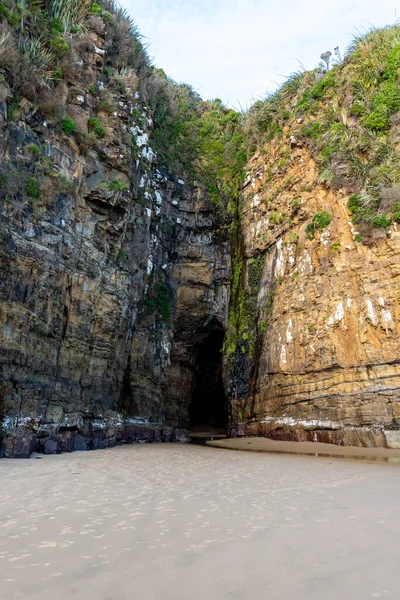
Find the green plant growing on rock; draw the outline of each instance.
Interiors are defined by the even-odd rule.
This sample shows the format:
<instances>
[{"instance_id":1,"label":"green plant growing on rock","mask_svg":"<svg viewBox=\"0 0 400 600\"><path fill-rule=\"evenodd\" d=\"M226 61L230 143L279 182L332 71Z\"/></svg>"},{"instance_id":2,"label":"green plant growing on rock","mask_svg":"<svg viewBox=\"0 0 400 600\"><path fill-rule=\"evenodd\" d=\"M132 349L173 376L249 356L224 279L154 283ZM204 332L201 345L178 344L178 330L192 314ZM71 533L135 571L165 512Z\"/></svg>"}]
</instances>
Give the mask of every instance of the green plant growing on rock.
<instances>
[{"instance_id":1,"label":"green plant growing on rock","mask_svg":"<svg viewBox=\"0 0 400 600\"><path fill-rule=\"evenodd\" d=\"M70 118L66 118L61 121L61 128L63 132L67 135L73 135L77 130L76 123Z\"/></svg>"},{"instance_id":2,"label":"green plant growing on rock","mask_svg":"<svg viewBox=\"0 0 400 600\"><path fill-rule=\"evenodd\" d=\"M19 21L19 16L12 11L2 2L0 4L0 18L3 19L9 23L12 27L16 27L18 25Z\"/></svg>"},{"instance_id":3,"label":"green plant growing on rock","mask_svg":"<svg viewBox=\"0 0 400 600\"><path fill-rule=\"evenodd\" d=\"M390 112L388 108L384 105L380 105L374 110L363 118L363 126L375 132L379 132L384 130L389 127L390 117Z\"/></svg>"},{"instance_id":4,"label":"green plant growing on rock","mask_svg":"<svg viewBox=\"0 0 400 600\"><path fill-rule=\"evenodd\" d=\"M301 127L300 134L302 138L306 138L317 139L321 134L321 124L316 121L312 121L305 124Z\"/></svg>"},{"instance_id":5,"label":"green plant growing on rock","mask_svg":"<svg viewBox=\"0 0 400 600\"><path fill-rule=\"evenodd\" d=\"M27 149L35 158L39 157L40 152L40 148L35 144L33 143L28 145Z\"/></svg>"},{"instance_id":6,"label":"green plant growing on rock","mask_svg":"<svg viewBox=\"0 0 400 600\"><path fill-rule=\"evenodd\" d=\"M48 72L53 59L53 54L46 46L44 40L41 38L31 38L25 37L18 40L18 47L19 51L26 61L28 66L29 67L36 70L39 75L45 80L47 72ZM27 77L30 74L26 73Z\"/></svg>"},{"instance_id":7,"label":"green plant growing on rock","mask_svg":"<svg viewBox=\"0 0 400 600\"><path fill-rule=\"evenodd\" d=\"M331 222L332 220L332 216L329 212L323 211L324 212L316 213L314 216L312 222L316 228L322 230L328 226Z\"/></svg>"},{"instance_id":8,"label":"green plant growing on rock","mask_svg":"<svg viewBox=\"0 0 400 600\"><path fill-rule=\"evenodd\" d=\"M68 52L69 48L69 46L65 39L60 35L55 37L50 40L50 45L55 55L59 57Z\"/></svg>"},{"instance_id":9,"label":"green plant growing on rock","mask_svg":"<svg viewBox=\"0 0 400 600\"><path fill-rule=\"evenodd\" d=\"M93 2L90 7L90 9L89 9L91 13L101 15L103 11L103 7L99 4L97 2Z\"/></svg>"},{"instance_id":10,"label":"green plant growing on rock","mask_svg":"<svg viewBox=\"0 0 400 600\"><path fill-rule=\"evenodd\" d=\"M351 115L359 117L364 115L365 113L365 107L362 102L361 102L357 100L351 105L350 109L350 113Z\"/></svg>"},{"instance_id":11,"label":"green plant growing on rock","mask_svg":"<svg viewBox=\"0 0 400 600\"><path fill-rule=\"evenodd\" d=\"M309 240L315 239L314 238L317 230L322 230L328 226L331 222L332 218L331 214L325 211L317 213L313 216L312 222L306 226L306 234Z\"/></svg>"},{"instance_id":12,"label":"green plant growing on rock","mask_svg":"<svg viewBox=\"0 0 400 600\"><path fill-rule=\"evenodd\" d=\"M299 211L301 204L301 198L295 198L291 203L291 210L293 214L297 214L298 210Z\"/></svg>"},{"instance_id":13,"label":"green plant growing on rock","mask_svg":"<svg viewBox=\"0 0 400 600\"><path fill-rule=\"evenodd\" d=\"M103 111L109 116L111 116L112 115L114 111L114 107L111 103L106 100L101 100L99 103L99 108Z\"/></svg>"},{"instance_id":14,"label":"green plant growing on rock","mask_svg":"<svg viewBox=\"0 0 400 600\"><path fill-rule=\"evenodd\" d=\"M157 311L162 321L167 324L170 324L172 315L172 309L170 296L168 288L165 283L158 283L155 287L155 298L154 300Z\"/></svg>"},{"instance_id":15,"label":"green plant growing on rock","mask_svg":"<svg viewBox=\"0 0 400 600\"><path fill-rule=\"evenodd\" d=\"M361 195L359 194L352 194L349 198L347 205L348 208L352 214L356 213L361 207L361 202L360 204L361 199Z\"/></svg>"},{"instance_id":16,"label":"green plant growing on rock","mask_svg":"<svg viewBox=\"0 0 400 600\"><path fill-rule=\"evenodd\" d=\"M392 219L390 215L383 214L382 215L374 217L372 220L373 227L380 228L386 229L390 227Z\"/></svg>"},{"instance_id":17,"label":"green plant growing on rock","mask_svg":"<svg viewBox=\"0 0 400 600\"><path fill-rule=\"evenodd\" d=\"M128 191L129 189L129 185L127 182L116 179L109 181L107 185L107 186L110 191L115 192L119 192Z\"/></svg>"},{"instance_id":18,"label":"green plant growing on rock","mask_svg":"<svg viewBox=\"0 0 400 600\"><path fill-rule=\"evenodd\" d=\"M90 117L88 121L89 128L97 135L97 137L101 138L105 136L105 129L101 123L100 119L96 117Z\"/></svg>"},{"instance_id":19,"label":"green plant growing on rock","mask_svg":"<svg viewBox=\"0 0 400 600\"><path fill-rule=\"evenodd\" d=\"M58 81L62 79L63 75L62 69L60 67L56 67L52 72L51 77L53 80Z\"/></svg>"},{"instance_id":20,"label":"green plant growing on rock","mask_svg":"<svg viewBox=\"0 0 400 600\"><path fill-rule=\"evenodd\" d=\"M27 182L25 190L27 197L33 200L38 200L40 197L40 188L39 183L37 179L33 177L31 177Z\"/></svg>"},{"instance_id":21,"label":"green plant growing on rock","mask_svg":"<svg viewBox=\"0 0 400 600\"><path fill-rule=\"evenodd\" d=\"M154 300L148 296L146 296L143 301L143 306L146 314L148 315L152 315L154 314L156 310L156 306Z\"/></svg>"},{"instance_id":22,"label":"green plant growing on rock","mask_svg":"<svg viewBox=\"0 0 400 600\"><path fill-rule=\"evenodd\" d=\"M88 0L45 0L45 6L49 17L55 26L56 31L60 32L66 32L77 33L76 28L83 24L89 12L91 2Z\"/></svg>"},{"instance_id":23,"label":"green plant growing on rock","mask_svg":"<svg viewBox=\"0 0 400 600\"><path fill-rule=\"evenodd\" d=\"M285 220L285 215L282 213L280 214L274 211L269 214L269 221L274 224L282 224Z\"/></svg>"}]
</instances>

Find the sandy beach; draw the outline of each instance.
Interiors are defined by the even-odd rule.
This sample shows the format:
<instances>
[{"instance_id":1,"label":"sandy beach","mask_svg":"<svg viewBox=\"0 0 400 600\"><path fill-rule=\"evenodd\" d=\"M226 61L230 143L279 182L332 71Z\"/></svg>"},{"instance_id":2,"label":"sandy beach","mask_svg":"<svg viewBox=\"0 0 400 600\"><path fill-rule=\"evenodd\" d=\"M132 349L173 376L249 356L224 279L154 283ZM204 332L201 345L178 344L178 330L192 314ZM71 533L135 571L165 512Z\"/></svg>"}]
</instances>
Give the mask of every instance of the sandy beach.
<instances>
[{"instance_id":1,"label":"sandy beach","mask_svg":"<svg viewBox=\"0 0 400 600\"><path fill-rule=\"evenodd\" d=\"M0 598L6 600L22 599L33 600L132 600L193 600L208 599L357 600L377 598L397 600L400 596L400 572L398 563L400 471L398 466L259 453L241 452L191 445L129 445L103 451L75 453L24 460L0 461Z\"/></svg>"},{"instance_id":2,"label":"sandy beach","mask_svg":"<svg viewBox=\"0 0 400 600\"><path fill-rule=\"evenodd\" d=\"M307 456L319 458L332 458L350 460L359 460L369 462L375 462L400 465L400 449L393 449L370 447L339 446L334 444L311 442L278 441L262 437L244 437L240 438L217 439L207 442L207 445L218 448L233 450L259 452L266 452L272 454L284 454L300 456L302 457Z\"/></svg>"}]
</instances>

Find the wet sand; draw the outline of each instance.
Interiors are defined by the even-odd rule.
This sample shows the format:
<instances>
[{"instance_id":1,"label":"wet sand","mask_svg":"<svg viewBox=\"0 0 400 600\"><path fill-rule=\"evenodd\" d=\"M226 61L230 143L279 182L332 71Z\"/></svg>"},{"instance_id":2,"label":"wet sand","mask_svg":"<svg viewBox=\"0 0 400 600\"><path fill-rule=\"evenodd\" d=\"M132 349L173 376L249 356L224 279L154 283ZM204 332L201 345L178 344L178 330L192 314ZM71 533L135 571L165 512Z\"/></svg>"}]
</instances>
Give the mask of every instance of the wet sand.
<instances>
[{"instance_id":1,"label":"wet sand","mask_svg":"<svg viewBox=\"0 0 400 600\"><path fill-rule=\"evenodd\" d=\"M258 600L361 600L373 598L396 600L400 597L400 570L398 556L400 533L400 469L394 466L232 451L200 446L164 444L127 446L101 451L47 456L40 460L0 460L0 600L27 599L40 600L204 600L235 599Z\"/></svg>"},{"instance_id":2,"label":"wet sand","mask_svg":"<svg viewBox=\"0 0 400 600\"><path fill-rule=\"evenodd\" d=\"M264 452L276 454L285 454L301 456L309 456L323 458L331 458L351 460L361 460L369 462L380 462L400 465L400 449L370 448L348 446L344 447L326 443L278 441L260 437L247 437L243 438L233 438L216 440L207 442L207 445L220 448L245 451Z\"/></svg>"}]
</instances>

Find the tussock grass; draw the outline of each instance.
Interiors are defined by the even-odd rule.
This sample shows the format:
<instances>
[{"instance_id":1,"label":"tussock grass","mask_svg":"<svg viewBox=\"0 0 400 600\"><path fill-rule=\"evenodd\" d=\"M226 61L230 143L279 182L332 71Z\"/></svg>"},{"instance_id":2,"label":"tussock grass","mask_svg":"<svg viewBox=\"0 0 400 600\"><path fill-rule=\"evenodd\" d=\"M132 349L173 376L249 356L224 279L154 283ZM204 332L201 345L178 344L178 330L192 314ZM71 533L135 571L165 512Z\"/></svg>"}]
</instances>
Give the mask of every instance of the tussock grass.
<instances>
[{"instance_id":1,"label":"tussock grass","mask_svg":"<svg viewBox=\"0 0 400 600\"><path fill-rule=\"evenodd\" d=\"M400 25L396 24L381 29L373 28L365 34L354 38L342 62L336 62L328 72L320 68L308 72L304 71L292 74L275 94L254 105L248 112L245 128L249 141L249 152L268 144L274 138L286 139L291 137L307 145L319 167L318 181L329 187L346 189L351 193L360 194L362 201L354 219L376 225L384 221L374 218L381 215L387 196L392 194L381 190L395 189L400 182L399 137L400 95Z\"/></svg>"}]
</instances>

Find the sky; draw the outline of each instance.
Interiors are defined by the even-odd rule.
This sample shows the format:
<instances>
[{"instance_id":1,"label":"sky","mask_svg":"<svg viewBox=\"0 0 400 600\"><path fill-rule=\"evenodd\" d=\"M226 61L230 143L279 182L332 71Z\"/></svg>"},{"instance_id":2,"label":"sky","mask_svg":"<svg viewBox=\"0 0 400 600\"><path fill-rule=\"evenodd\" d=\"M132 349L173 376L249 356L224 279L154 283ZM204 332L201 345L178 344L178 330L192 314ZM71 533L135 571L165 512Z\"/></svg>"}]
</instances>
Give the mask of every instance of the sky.
<instances>
[{"instance_id":1,"label":"sky","mask_svg":"<svg viewBox=\"0 0 400 600\"><path fill-rule=\"evenodd\" d=\"M400 16L400 0L364 0L254 0L120 0L140 29L154 65L162 68L174 81L189 83L205 99L220 98L232 108L248 108L255 100L263 98L278 87L291 72L298 71L303 65L307 70L316 67L321 53L339 46L341 53L345 51L354 36L364 32L372 26L381 26L394 23Z\"/></svg>"}]
</instances>

